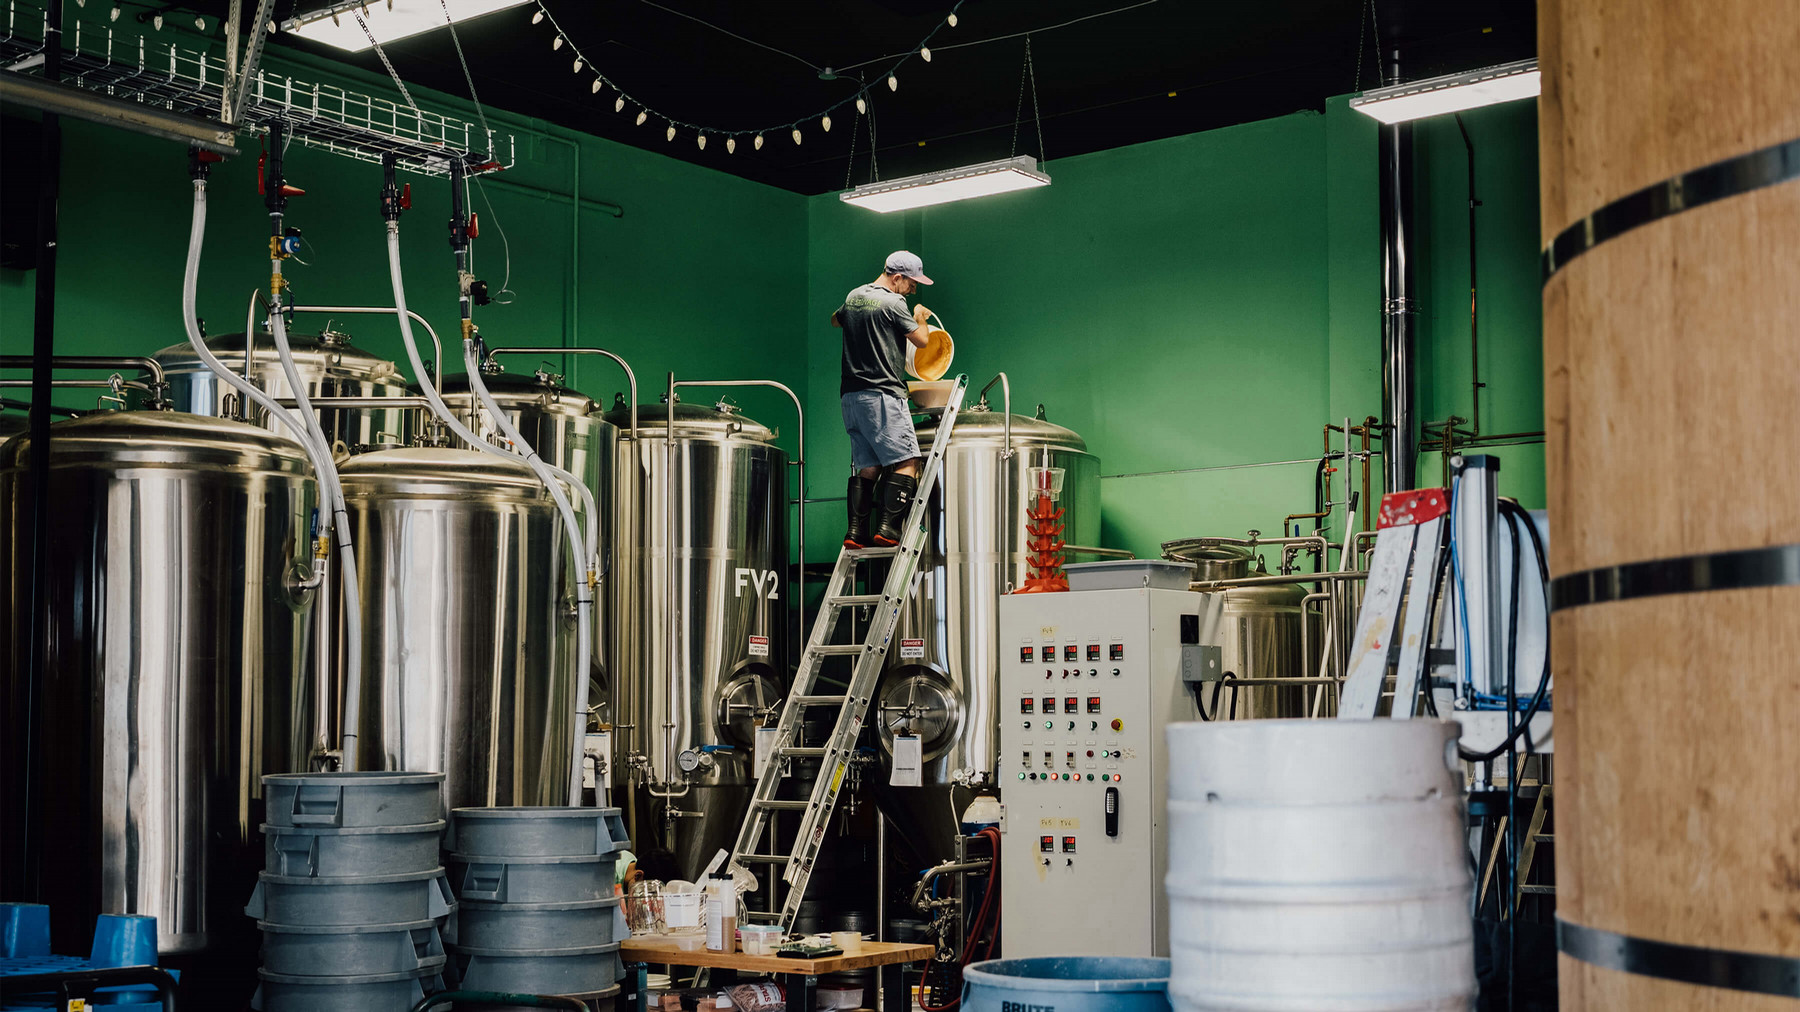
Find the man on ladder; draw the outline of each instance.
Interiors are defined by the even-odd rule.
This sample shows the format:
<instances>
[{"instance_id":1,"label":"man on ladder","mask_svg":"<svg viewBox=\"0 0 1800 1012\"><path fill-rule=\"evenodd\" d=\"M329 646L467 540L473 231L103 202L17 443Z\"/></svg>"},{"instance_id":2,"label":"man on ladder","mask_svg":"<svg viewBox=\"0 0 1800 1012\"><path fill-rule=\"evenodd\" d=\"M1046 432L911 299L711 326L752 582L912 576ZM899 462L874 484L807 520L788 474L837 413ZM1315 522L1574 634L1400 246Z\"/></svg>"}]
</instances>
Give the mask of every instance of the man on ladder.
<instances>
[{"instance_id":1,"label":"man on ladder","mask_svg":"<svg viewBox=\"0 0 1800 1012\"><path fill-rule=\"evenodd\" d=\"M880 277L851 291L831 318L833 325L844 331L840 389L843 423L851 439L853 473L847 489L848 526L844 544L849 548L892 547L900 541L900 527L910 511L916 490L922 456L907 404L908 392L903 376L907 342L918 348L927 347L929 310L921 303L908 313L904 297L933 282L924 274L920 257L902 249L888 255Z\"/></svg>"}]
</instances>

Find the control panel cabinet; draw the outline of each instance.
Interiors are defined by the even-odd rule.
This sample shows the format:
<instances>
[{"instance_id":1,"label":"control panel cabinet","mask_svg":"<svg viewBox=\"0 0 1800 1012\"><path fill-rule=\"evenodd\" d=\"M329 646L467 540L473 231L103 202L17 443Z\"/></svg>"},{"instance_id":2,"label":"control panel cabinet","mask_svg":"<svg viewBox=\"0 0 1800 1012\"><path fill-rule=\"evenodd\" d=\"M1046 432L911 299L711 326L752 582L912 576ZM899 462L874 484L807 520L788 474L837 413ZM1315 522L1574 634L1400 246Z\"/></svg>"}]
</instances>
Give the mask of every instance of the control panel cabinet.
<instances>
[{"instance_id":1,"label":"control panel cabinet","mask_svg":"<svg viewBox=\"0 0 1800 1012\"><path fill-rule=\"evenodd\" d=\"M1168 907L1163 883L1167 868L1167 764L1164 728L1168 723L1199 719L1194 697L1182 674L1183 646L1218 644L1222 603L1215 595L1139 588L1010 595L1000 601L1001 782L1007 807L1002 866L1004 955L1009 958L1048 955L1165 956L1169 954Z\"/></svg>"}]
</instances>

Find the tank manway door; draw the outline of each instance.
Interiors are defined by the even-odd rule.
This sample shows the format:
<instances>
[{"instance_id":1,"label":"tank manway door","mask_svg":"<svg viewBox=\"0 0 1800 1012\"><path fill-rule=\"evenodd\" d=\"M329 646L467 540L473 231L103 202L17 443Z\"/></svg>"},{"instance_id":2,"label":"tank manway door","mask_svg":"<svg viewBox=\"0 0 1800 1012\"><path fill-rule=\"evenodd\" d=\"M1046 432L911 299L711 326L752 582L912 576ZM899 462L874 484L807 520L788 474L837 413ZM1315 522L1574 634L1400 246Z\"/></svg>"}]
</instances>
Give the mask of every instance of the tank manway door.
<instances>
[{"instance_id":1,"label":"tank manway door","mask_svg":"<svg viewBox=\"0 0 1800 1012\"><path fill-rule=\"evenodd\" d=\"M901 612L916 589L915 579L926 536L926 513L932 490L941 479L943 458L966 392L967 376L957 377L918 479L918 488L899 544L893 548L844 549L836 563L776 730L767 768L761 777L733 851L734 863L743 866L783 864L786 894L777 908L771 895L768 910L747 912L753 921L779 924L784 931L791 931L880 676ZM819 760L819 773L806 800L777 799L796 758ZM863 605L874 609L863 643L831 643L840 615ZM860 566L873 560L889 562L879 593L858 593ZM803 735L809 716L815 729L826 710L837 711L827 738L810 744ZM846 657L852 669L846 681L840 673L823 676L828 659ZM799 823L790 833L776 823L783 812L797 813ZM793 840L791 849L783 853L779 840Z\"/></svg>"}]
</instances>

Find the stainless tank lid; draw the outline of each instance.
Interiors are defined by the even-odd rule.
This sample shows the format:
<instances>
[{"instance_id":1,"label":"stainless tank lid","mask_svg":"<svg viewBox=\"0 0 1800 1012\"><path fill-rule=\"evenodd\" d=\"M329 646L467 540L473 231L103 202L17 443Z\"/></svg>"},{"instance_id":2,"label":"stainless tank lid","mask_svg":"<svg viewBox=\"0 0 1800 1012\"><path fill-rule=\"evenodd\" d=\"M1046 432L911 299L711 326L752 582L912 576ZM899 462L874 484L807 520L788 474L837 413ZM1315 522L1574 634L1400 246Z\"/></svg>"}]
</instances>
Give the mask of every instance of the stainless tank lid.
<instances>
[{"instance_id":1,"label":"stainless tank lid","mask_svg":"<svg viewBox=\"0 0 1800 1012\"><path fill-rule=\"evenodd\" d=\"M1160 546L1165 559L1184 562L1243 562L1247 567L1250 559L1257 554L1247 546L1212 543L1208 543L1210 539L1198 537L1163 542Z\"/></svg>"},{"instance_id":2,"label":"stainless tank lid","mask_svg":"<svg viewBox=\"0 0 1800 1012\"><path fill-rule=\"evenodd\" d=\"M760 442L772 442L776 436L772 430L734 410L721 411L715 406L683 403L678 401L675 408L675 430L677 438L726 440L737 439ZM667 433L667 404L657 403L639 406L638 423L644 438L651 439L661 438ZM628 410L622 406L616 406L601 416L625 432L629 431L630 418Z\"/></svg>"},{"instance_id":3,"label":"stainless tank lid","mask_svg":"<svg viewBox=\"0 0 1800 1012\"><path fill-rule=\"evenodd\" d=\"M1030 416L1014 414L1012 418L1012 436L1015 442L1022 441L1054 445L1083 452L1087 450L1085 440L1073 430ZM966 409L959 414L955 427L955 439L1005 439L1005 415L997 411L981 411ZM939 416L933 416L918 424L917 429L923 443L926 433L936 433Z\"/></svg>"},{"instance_id":4,"label":"stainless tank lid","mask_svg":"<svg viewBox=\"0 0 1800 1012\"><path fill-rule=\"evenodd\" d=\"M94 412L81 417L52 423L53 467L99 463L184 467L203 465L308 474L311 466L297 441L273 431L233 420L178 412L133 410ZM28 434L8 441L0 452L0 467L24 466L28 459L30 443Z\"/></svg>"},{"instance_id":5,"label":"stainless tank lid","mask_svg":"<svg viewBox=\"0 0 1800 1012\"><path fill-rule=\"evenodd\" d=\"M317 335L288 334L296 366L302 372L328 372L380 380L401 381L395 363L352 346L350 336L330 330ZM207 368L190 344L184 342L161 349L153 356L169 371L199 371ZM234 333L207 337L207 347L222 361L241 369L244 358L244 333ZM277 358L272 336L266 331L258 331L255 342L257 360L273 363Z\"/></svg>"},{"instance_id":6,"label":"stainless tank lid","mask_svg":"<svg viewBox=\"0 0 1800 1012\"><path fill-rule=\"evenodd\" d=\"M503 408L532 407L556 414L584 417L594 413L599 404L584 394L561 385L558 377L545 375L497 374L483 376L484 385ZM443 378L441 393L448 402L467 404L471 396L466 373L449 374ZM419 392L416 385L408 389Z\"/></svg>"},{"instance_id":7,"label":"stainless tank lid","mask_svg":"<svg viewBox=\"0 0 1800 1012\"><path fill-rule=\"evenodd\" d=\"M387 496L402 495L433 497L450 496L467 497L474 493L488 493L491 497L515 500L520 498L549 499L534 471L522 461L511 462L482 451L448 448L410 447L376 451L353 456L339 465L339 475L347 494L354 488L358 493Z\"/></svg>"}]
</instances>

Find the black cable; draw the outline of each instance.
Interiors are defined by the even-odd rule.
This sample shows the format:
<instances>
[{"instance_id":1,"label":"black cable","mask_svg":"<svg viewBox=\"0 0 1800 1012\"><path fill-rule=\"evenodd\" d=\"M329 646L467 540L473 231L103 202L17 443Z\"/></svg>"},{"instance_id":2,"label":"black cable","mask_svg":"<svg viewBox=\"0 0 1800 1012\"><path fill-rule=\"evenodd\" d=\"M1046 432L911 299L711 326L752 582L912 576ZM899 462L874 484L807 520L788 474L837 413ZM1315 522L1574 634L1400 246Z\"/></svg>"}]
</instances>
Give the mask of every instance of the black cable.
<instances>
[{"instance_id":1,"label":"black cable","mask_svg":"<svg viewBox=\"0 0 1800 1012\"><path fill-rule=\"evenodd\" d=\"M1546 643L1542 671L1537 688L1518 725L1505 741L1492 750L1478 753L1463 749L1459 744L1459 756L1468 762L1489 761L1512 748L1517 738L1526 732L1546 697L1550 679L1550 652ZM1525 527L1538 558L1538 567L1543 586L1546 614L1549 610L1549 581L1547 569L1547 558L1535 523L1523 509L1510 500L1502 500L1503 508L1517 510L1525 515Z\"/></svg>"},{"instance_id":2,"label":"black cable","mask_svg":"<svg viewBox=\"0 0 1800 1012\"><path fill-rule=\"evenodd\" d=\"M1209 713L1204 695L1205 685L1194 691L1196 703L1200 719L1204 722L1211 722L1216 719L1218 712L1219 697L1222 690L1223 677L1215 683L1212 705L1212 712ZM1228 673L1224 677L1230 677Z\"/></svg>"}]
</instances>

